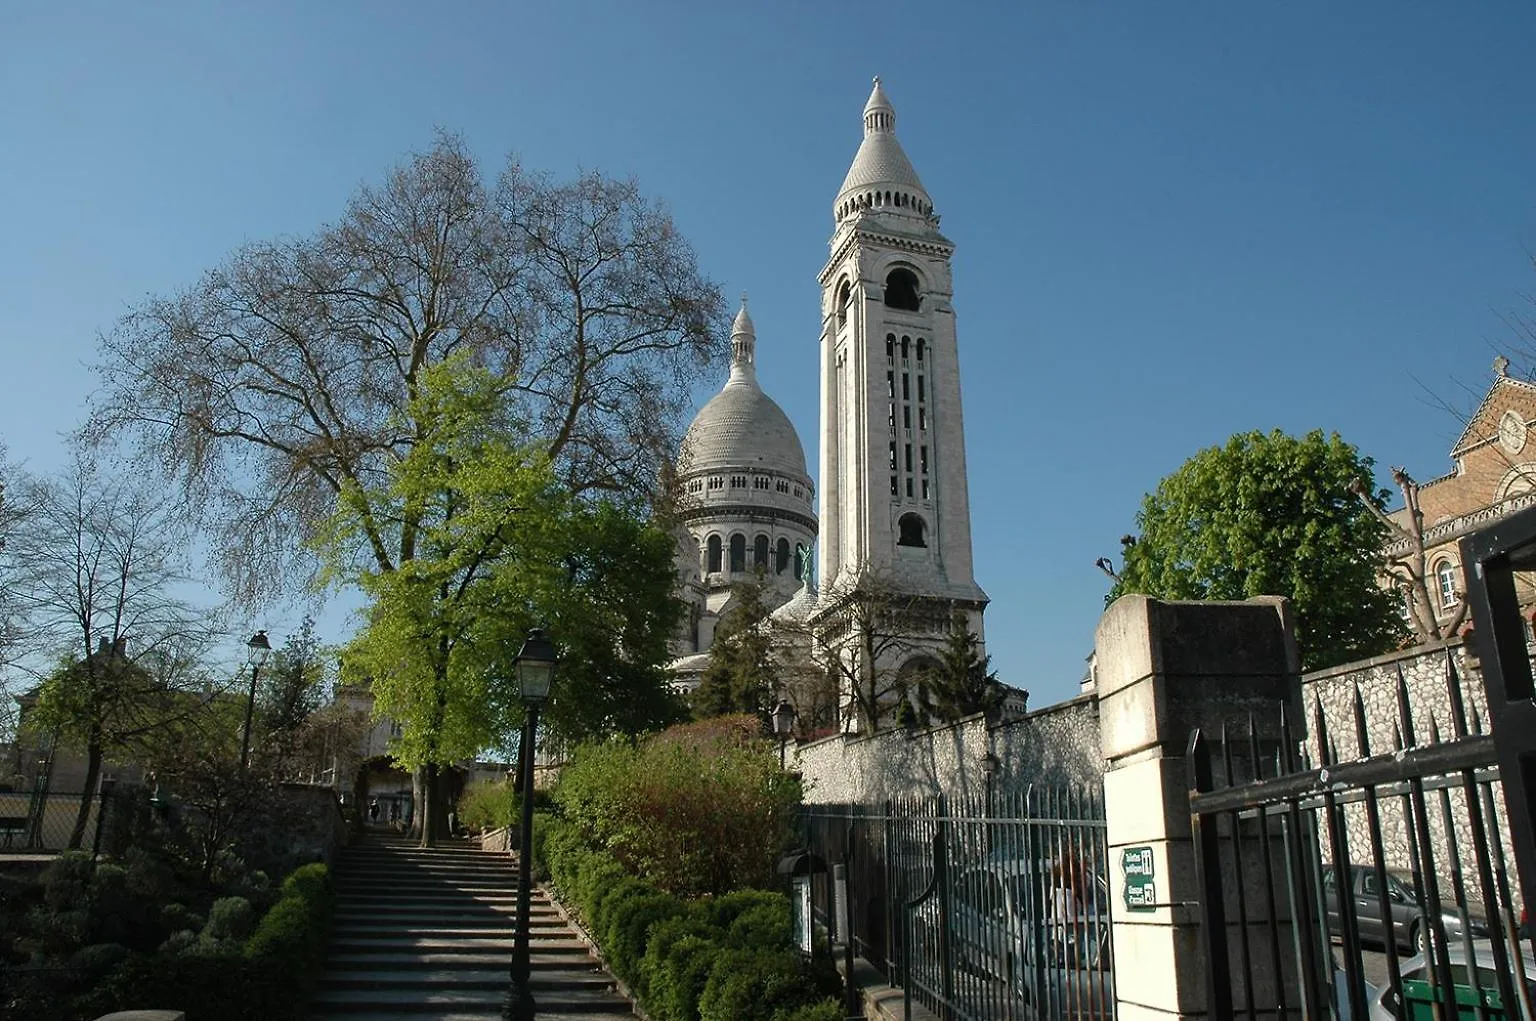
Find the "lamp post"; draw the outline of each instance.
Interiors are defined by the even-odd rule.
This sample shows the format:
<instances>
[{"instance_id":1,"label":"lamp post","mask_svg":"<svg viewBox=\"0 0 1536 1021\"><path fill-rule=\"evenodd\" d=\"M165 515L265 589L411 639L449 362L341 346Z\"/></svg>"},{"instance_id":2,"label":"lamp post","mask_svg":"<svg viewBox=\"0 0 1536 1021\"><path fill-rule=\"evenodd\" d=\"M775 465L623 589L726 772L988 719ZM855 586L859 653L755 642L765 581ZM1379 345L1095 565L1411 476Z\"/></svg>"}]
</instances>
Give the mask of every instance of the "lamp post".
<instances>
[{"instance_id":1,"label":"lamp post","mask_svg":"<svg viewBox=\"0 0 1536 1021\"><path fill-rule=\"evenodd\" d=\"M264 630L255 633L248 641L248 662L251 667L251 680L242 738L241 767L243 773L248 767L249 750L256 688L260 668L264 665L271 652L271 645Z\"/></svg>"},{"instance_id":2,"label":"lamp post","mask_svg":"<svg viewBox=\"0 0 1536 1021\"><path fill-rule=\"evenodd\" d=\"M535 1005L529 986L530 970L530 921L534 747L540 706L549 693L557 661L555 648L542 629L532 629L513 664L526 714L520 745L521 824L515 936L508 997L503 1013L504 1021L534 1021Z\"/></svg>"},{"instance_id":3,"label":"lamp post","mask_svg":"<svg viewBox=\"0 0 1536 1021\"><path fill-rule=\"evenodd\" d=\"M785 751L788 740L792 733L795 716L795 711L792 705L786 700L781 700L772 715L772 726L774 734L779 738L780 748L780 764L781 770L785 769Z\"/></svg>"}]
</instances>

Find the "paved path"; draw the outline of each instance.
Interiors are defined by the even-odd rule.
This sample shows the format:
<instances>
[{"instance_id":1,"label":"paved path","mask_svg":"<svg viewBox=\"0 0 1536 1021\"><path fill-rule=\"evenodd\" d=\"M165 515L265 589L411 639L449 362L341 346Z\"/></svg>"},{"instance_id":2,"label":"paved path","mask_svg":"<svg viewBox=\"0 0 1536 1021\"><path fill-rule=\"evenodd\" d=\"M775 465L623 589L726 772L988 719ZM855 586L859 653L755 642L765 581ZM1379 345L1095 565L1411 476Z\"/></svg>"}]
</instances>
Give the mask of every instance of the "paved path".
<instances>
[{"instance_id":1,"label":"paved path","mask_svg":"<svg viewBox=\"0 0 1536 1021\"><path fill-rule=\"evenodd\" d=\"M370 833L342 853L335 868L336 912L323 975L312 1003L312 1021L488 1021L499 1018L506 991L514 931L516 875L515 858L456 841L435 849L421 849L398 836ZM565 1021L613 1021L634 1016L629 1002L616 992L613 979L559 914L542 890L535 889L531 912L532 988L539 1007L538 1016Z\"/></svg>"}]
</instances>

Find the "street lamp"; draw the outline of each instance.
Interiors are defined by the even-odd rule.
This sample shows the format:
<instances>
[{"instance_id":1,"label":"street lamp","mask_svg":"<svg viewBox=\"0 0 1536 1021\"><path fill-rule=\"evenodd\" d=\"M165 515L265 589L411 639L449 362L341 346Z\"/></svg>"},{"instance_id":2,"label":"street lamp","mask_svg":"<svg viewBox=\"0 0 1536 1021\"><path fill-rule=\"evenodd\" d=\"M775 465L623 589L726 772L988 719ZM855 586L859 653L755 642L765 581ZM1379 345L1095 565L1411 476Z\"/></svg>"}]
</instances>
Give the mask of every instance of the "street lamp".
<instances>
[{"instance_id":1,"label":"street lamp","mask_svg":"<svg viewBox=\"0 0 1536 1021\"><path fill-rule=\"evenodd\" d=\"M779 738L780 746L780 762L781 770L785 769L785 747L794 727L795 711L792 705L786 700L781 700L772 715L772 726L774 734Z\"/></svg>"},{"instance_id":2,"label":"street lamp","mask_svg":"<svg viewBox=\"0 0 1536 1021\"><path fill-rule=\"evenodd\" d=\"M526 714L520 745L521 824L515 937L508 996L503 1015L505 1021L534 1021L535 1005L529 986L530 970L530 920L534 752L539 708L549 694L557 662L556 650L542 629L532 629L514 662L514 668Z\"/></svg>"},{"instance_id":3,"label":"street lamp","mask_svg":"<svg viewBox=\"0 0 1536 1021\"><path fill-rule=\"evenodd\" d=\"M244 722L242 743L241 762L242 773L247 770L256 687L260 668L264 665L271 653L271 645L264 630L255 633L248 641L248 662L251 667L251 678L247 709Z\"/></svg>"}]
</instances>

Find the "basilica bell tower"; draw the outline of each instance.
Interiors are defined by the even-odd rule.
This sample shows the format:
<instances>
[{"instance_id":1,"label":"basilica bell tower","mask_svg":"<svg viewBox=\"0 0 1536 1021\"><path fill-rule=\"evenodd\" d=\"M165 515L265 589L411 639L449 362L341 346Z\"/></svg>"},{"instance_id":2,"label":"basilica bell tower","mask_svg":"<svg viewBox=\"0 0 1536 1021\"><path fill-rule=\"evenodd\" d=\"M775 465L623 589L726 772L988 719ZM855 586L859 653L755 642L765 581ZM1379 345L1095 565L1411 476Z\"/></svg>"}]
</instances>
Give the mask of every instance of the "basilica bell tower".
<instances>
[{"instance_id":1,"label":"basilica bell tower","mask_svg":"<svg viewBox=\"0 0 1536 1021\"><path fill-rule=\"evenodd\" d=\"M981 616L988 598L974 581L961 393L951 267L954 244L941 233L933 203L895 135L895 111L877 78L863 113L863 139L835 200L830 259L822 270L820 566L823 597L874 585L964 611L972 631L982 635Z\"/></svg>"}]
</instances>

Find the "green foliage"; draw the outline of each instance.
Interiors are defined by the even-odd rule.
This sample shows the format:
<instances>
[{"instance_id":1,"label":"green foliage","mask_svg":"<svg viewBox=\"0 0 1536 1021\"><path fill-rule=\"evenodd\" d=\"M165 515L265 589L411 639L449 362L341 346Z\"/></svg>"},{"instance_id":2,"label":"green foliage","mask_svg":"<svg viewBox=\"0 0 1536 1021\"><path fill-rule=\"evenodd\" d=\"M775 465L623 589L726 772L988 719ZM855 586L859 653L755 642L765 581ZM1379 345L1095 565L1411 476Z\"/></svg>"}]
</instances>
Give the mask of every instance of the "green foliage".
<instances>
[{"instance_id":1,"label":"green foliage","mask_svg":"<svg viewBox=\"0 0 1536 1021\"><path fill-rule=\"evenodd\" d=\"M674 943L652 984L654 1012L667 1021L699 1021L699 1002L716 962L725 951L718 943L706 937L686 935Z\"/></svg>"},{"instance_id":2,"label":"green foliage","mask_svg":"<svg viewBox=\"0 0 1536 1021\"><path fill-rule=\"evenodd\" d=\"M457 805L458 819L461 825L472 831L512 826L520 820L520 800L509 781L503 780L482 780L469 785L460 796Z\"/></svg>"},{"instance_id":3,"label":"green foliage","mask_svg":"<svg viewBox=\"0 0 1536 1021\"><path fill-rule=\"evenodd\" d=\"M779 770L776 749L760 736L758 721L746 715L676 727L637 743L611 742L580 747L565 770L555 796L564 814L589 845L607 850L629 872L644 876L662 890L684 898L718 894L743 886L763 886L772 881L778 853L787 841L800 792L798 778Z\"/></svg>"},{"instance_id":4,"label":"green foliage","mask_svg":"<svg viewBox=\"0 0 1536 1021\"><path fill-rule=\"evenodd\" d=\"M390 751L407 768L448 763L506 744L524 717L511 662L530 627L545 626L559 649L560 667L543 717L549 734L568 743L612 731L637 732L677 719L682 709L666 687L663 667L681 604L672 596L672 542L663 530L641 519L637 507L572 497L540 452L521 444L512 382L457 358L427 369L405 416L417 424L419 439L376 491L344 491L323 546L339 578L356 581L370 599L366 626L348 648L347 670L371 678L375 714L396 720L403 728ZM352 548L384 508L390 520L412 520L411 557L389 567L350 573L340 551Z\"/></svg>"},{"instance_id":5,"label":"green foliage","mask_svg":"<svg viewBox=\"0 0 1536 1021\"><path fill-rule=\"evenodd\" d=\"M251 904L245 897L224 897L214 902L202 933L215 940L243 940L251 934L255 924L255 912Z\"/></svg>"},{"instance_id":6,"label":"green foliage","mask_svg":"<svg viewBox=\"0 0 1536 1021\"><path fill-rule=\"evenodd\" d=\"M844 1021L846 1016L843 1004L837 998L827 998L816 1003L780 1011L774 1015L774 1021Z\"/></svg>"},{"instance_id":7,"label":"green foliage","mask_svg":"<svg viewBox=\"0 0 1536 1021\"><path fill-rule=\"evenodd\" d=\"M1314 431L1299 439L1279 431L1236 434L1223 446L1200 451L1145 498L1136 519L1139 535L1127 546L1121 576L1109 599L1134 592L1165 599L1234 600L1263 595L1284 595L1293 602L1303 669L1314 670L1385 652L1397 646L1406 633L1393 595L1377 584L1383 526L1349 490L1350 481L1358 476L1380 506L1385 495L1374 486L1371 461L1337 436Z\"/></svg>"},{"instance_id":8,"label":"green foliage","mask_svg":"<svg viewBox=\"0 0 1536 1021\"><path fill-rule=\"evenodd\" d=\"M611 900L603 943L607 959L614 970L628 981L637 985L651 927L657 923L684 916L687 910L682 902L669 894L654 892L634 895L615 902Z\"/></svg>"},{"instance_id":9,"label":"green foliage","mask_svg":"<svg viewBox=\"0 0 1536 1021\"><path fill-rule=\"evenodd\" d=\"M990 656L982 656L979 638L969 627L963 614L957 613L953 617L944 647L940 650L938 664L923 680L927 688L931 712L946 723L984 712L989 718L1001 709L1006 694L995 673L989 670Z\"/></svg>"},{"instance_id":10,"label":"green foliage","mask_svg":"<svg viewBox=\"0 0 1536 1021\"><path fill-rule=\"evenodd\" d=\"M807 985L803 965L798 952L787 950L767 952L760 949L732 949L722 952L715 961L699 1001L699 1021L774 1021L780 1010L802 1006L815 995Z\"/></svg>"},{"instance_id":11,"label":"green foliage","mask_svg":"<svg viewBox=\"0 0 1536 1021\"><path fill-rule=\"evenodd\" d=\"M774 657L770 633L765 625L772 608L764 601L765 581L760 577L755 580L734 585L730 603L716 628L709 652L709 661L692 700L695 715L700 718L745 713L766 721L773 706L773 694L778 688L778 669Z\"/></svg>"},{"instance_id":12,"label":"green foliage","mask_svg":"<svg viewBox=\"0 0 1536 1021\"><path fill-rule=\"evenodd\" d=\"M793 942L791 910L789 903L783 896L779 896L771 903L759 904L744 910L731 924L726 934L726 945L735 948L766 948L789 950Z\"/></svg>"}]
</instances>

